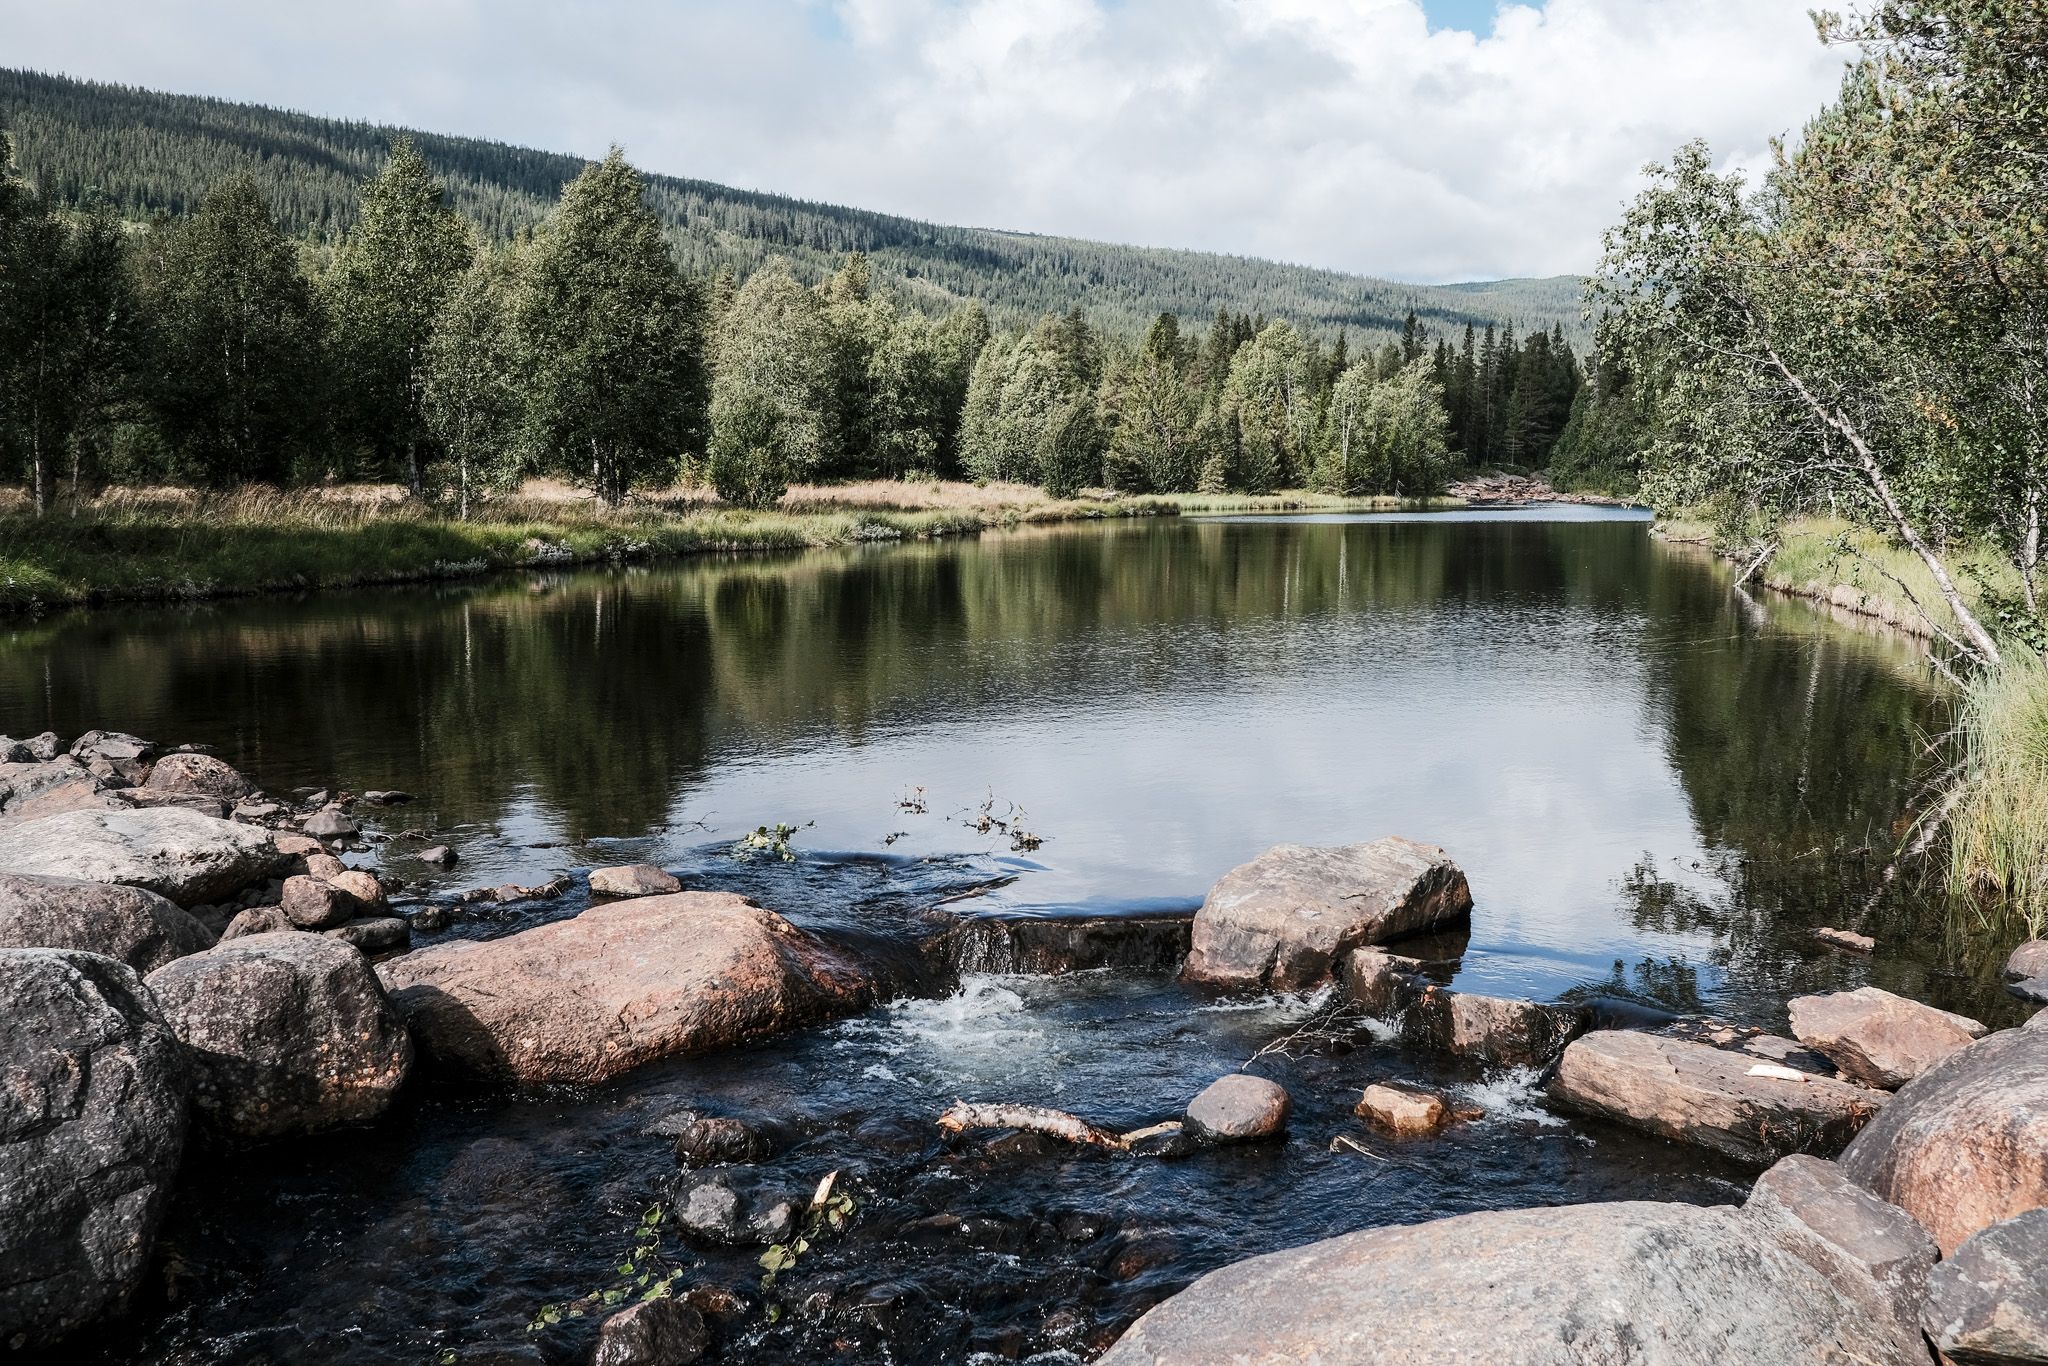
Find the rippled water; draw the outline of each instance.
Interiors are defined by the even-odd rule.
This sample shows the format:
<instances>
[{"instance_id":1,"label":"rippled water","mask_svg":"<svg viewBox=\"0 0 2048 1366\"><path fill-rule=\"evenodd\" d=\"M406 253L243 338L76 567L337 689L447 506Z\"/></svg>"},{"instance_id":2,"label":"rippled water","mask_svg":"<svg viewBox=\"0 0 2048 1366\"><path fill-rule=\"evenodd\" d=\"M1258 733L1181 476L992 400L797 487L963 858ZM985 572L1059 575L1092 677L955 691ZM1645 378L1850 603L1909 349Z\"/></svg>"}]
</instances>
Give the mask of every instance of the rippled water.
<instances>
[{"instance_id":1,"label":"rippled water","mask_svg":"<svg viewBox=\"0 0 2048 1366\"><path fill-rule=\"evenodd\" d=\"M1445 844L1469 873L1478 909L1454 976L1460 987L1549 998L1609 993L1779 1028L1789 994L1871 981L2003 1022L1992 969L1910 883L1870 901L1944 710L1911 647L1733 590L1721 568L1651 542L1641 521L1579 512L1504 519L1228 519L1075 527L906 546L153 612L104 611L15 628L0 643L0 730L111 728L211 744L267 785L410 789L376 858L434 892L646 857L883 953L943 915L1186 910L1222 871L1271 844L1407 834ZM1475 1209L1631 1196L1733 1199L1744 1174L1665 1145L1548 1113L1528 1077L1439 1074L1354 1021L1253 1065L1289 1086L1299 1108L1286 1143L1165 1163L939 1139L930 1121L956 1097L1050 1104L1124 1127L1160 1119L1320 1008L1313 998L1213 1002L1144 972L1088 972L1055 979L971 977L823 1031L639 1074L598 1092L504 1098L423 1087L374 1131L193 1161L166 1235L165 1286L100 1350L107 1361L580 1360L589 1324L525 1331L537 1308L604 1285L640 1214L678 1180L665 1131L677 1110L801 1117L809 1138L775 1167L802 1182L837 1168L855 1174L856 1225L783 1276L771 1325L751 1254L665 1246L691 1280L747 1291L749 1310L725 1331L733 1359L942 1361L1096 1350L1148 1304L1223 1261L1351 1229ZM1417 1145L1373 1139L1348 1112L1363 1083L1392 1076L1458 1086L1488 1117ZM798 826L796 863L734 858L737 834L779 820ZM1882 944L1874 961L1822 951L1810 929L1859 919ZM455 842L465 864L442 876L407 858L427 838ZM491 935L579 908L574 899L463 927ZM1044 840L1026 848L976 824L982 806Z\"/></svg>"}]
</instances>

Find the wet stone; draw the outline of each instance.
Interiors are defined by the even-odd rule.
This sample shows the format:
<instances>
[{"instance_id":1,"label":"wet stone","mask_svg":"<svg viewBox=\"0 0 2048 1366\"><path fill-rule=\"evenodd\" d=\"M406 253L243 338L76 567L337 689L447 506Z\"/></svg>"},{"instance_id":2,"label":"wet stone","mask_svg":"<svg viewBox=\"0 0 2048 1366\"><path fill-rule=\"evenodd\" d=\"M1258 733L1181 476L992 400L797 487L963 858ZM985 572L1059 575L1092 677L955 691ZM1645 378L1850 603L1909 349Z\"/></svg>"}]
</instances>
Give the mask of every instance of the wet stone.
<instances>
[{"instance_id":1,"label":"wet stone","mask_svg":"<svg viewBox=\"0 0 2048 1366\"><path fill-rule=\"evenodd\" d=\"M1378 1128L1395 1135L1406 1137L1426 1136L1440 1131L1452 1121L1451 1108L1441 1096L1422 1088L1398 1083L1378 1083L1367 1087L1354 1112Z\"/></svg>"},{"instance_id":2,"label":"wet stone","mask_svg":"<svg viewBox=\"0 0 2048 1366\"><path fill-rule=\"evenodd\" d=\"M705 1243L739 1246L776 1244L788 1240L795 1232L808 1205L809 1194L775 1174L756 1172L742 1168L719 1168L689 1175L679 1184L673 1206L679 1224L688 1235Z\"/></svg>"},{"instance_id":3,"label":"wet stone","mask_svg":"<svg viewBox=\"0 0 2048 1366\"><path fill-rule=\"evenodd\" d=\"M1189 1104L1186 1116L1187 1128L1200 1140L1215 1143L1245 1142L1273 1137L1285 1130L1291 1111L1291 1099L1285 1089L1274 1082L1244 1073L1234 1073L1211 1084Z\"/></svg>"},{"instance_id":4,"label":"wet stone","mask_svg":"<svg viewBox=\"0 0 2048 1366\"><path fill-rule=\"evenodd\" d=\"M687 1167L701 1167L725 1164L749 1164L767 1161L789 1146L790 1136L784 1127L773 1123L726 1117L707 1116L690 1119L677 1133L674 1151L677 1162Z\"/></svg>"},{"instance_id":5,"label":"wet stone","mask_svg":"<svg viewBox=\"0 0 2048 1366\"><path fill-rule=\"evenodd\" d=\"M658 1299L634 1305L609 1317L600 1327L597 1345L591 1359L592 1366L685 1366L699 1359L710 1347L710 1336L702 1314L697 1308L673 1299Z\"/></svg>"}]
</instances>

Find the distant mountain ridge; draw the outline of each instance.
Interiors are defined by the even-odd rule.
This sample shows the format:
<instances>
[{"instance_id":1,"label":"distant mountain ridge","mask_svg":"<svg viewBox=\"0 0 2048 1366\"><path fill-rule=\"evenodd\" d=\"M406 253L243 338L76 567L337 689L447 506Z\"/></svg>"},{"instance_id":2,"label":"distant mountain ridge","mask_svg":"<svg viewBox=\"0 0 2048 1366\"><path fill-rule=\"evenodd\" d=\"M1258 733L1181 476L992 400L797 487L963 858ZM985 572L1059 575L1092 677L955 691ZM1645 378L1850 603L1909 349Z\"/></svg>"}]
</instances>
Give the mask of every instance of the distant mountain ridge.
<instances>
[{"instance_id":1,"label":"distant mountain ridge","mask_svg":"<svg viewBox=\"0 0 2048 1366\"><path fill-rule=\"evenodd\" d=\"M773 258L788 259L801 277L821 279L851 250L868 252L882 281L909 305L933 312L979 298L1000 325L1018 326L1079 304L1095 323L1124 336L1136 335L1162 310L1203 322L1219 309L1287 319L1319 332L1351 331L1354 347L1395 337L1411 309L1431 331L1457 340L1465 325L1512 324L1519 333L1560 324L1575 340L1583 335L1577 276L1421 287L1248 257L952 226L649 173L648 191L686 268L706 273L728 265L743 277ZM21 169L42 189L65 203L103 192L132 217L189 213L216 180L240 170L256 176L288 232L331 241L352 222L359 187L377 168L393 136L410 135L447 183L453 203L488 235L503 240L539 223L583 159L483 140L322 117L208 97L170 94L18 69L0 69L0 127L14 135Z\"/></svg>"}]
</instances>

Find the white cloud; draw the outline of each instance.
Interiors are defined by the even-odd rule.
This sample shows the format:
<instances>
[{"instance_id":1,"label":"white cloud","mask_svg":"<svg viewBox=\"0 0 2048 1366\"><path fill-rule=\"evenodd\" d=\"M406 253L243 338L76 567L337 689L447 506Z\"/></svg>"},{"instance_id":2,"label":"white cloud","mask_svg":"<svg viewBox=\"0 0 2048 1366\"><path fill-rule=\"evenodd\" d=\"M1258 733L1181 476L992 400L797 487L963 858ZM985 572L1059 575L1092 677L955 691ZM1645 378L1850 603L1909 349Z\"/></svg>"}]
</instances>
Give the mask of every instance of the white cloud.
<instances>
[{"instance_id":1,"label":"white cloud","mask_svg":"<svg viewBox=\"0 0 2048 1366\"><path fill-rule=\"evenodd\" d=\"M485 136L592 155L616 140L647 168L953 222L1247 253L1423 281L1584 270L1645 163L1702 136L1732 165L1762 165L1769 138L1795 130L1832 92L1841 59L1815 42L1802 0L1561 0L1503 8L1490 36L1430 30L1417 0L636 0L580 7L470 0L363 0L345 16L252 0L172 3L163 0L0 0L6 63Z\"/></svg>"}]
</instances>

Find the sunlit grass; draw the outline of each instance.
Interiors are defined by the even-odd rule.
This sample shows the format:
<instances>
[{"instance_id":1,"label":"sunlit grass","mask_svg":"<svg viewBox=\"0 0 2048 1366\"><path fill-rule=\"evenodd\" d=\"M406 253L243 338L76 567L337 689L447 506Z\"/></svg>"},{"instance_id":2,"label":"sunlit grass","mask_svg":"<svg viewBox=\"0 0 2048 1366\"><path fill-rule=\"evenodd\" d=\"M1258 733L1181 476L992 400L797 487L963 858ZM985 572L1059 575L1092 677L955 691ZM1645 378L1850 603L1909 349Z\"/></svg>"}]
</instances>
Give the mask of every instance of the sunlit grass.
<instances>
[{"instance_id":1,"label":"sunlit grass","mask_svg":"<svg viewBox=\"0 0 2048 1366\"><path fill-rule=\"evenodd\" d=\"M1950 820L1949 889L1959 897L1999 896L2018 915L2034 938L2048 932L2048 667L2036 656L2024 656L1972 678L1965 689L1957 736L1965 792Z\"/></svg>"}]
</instances>

